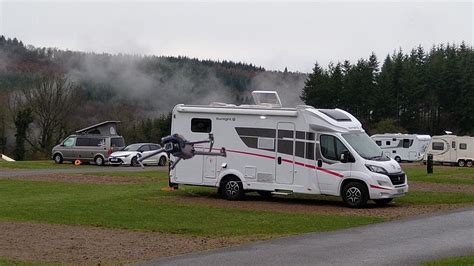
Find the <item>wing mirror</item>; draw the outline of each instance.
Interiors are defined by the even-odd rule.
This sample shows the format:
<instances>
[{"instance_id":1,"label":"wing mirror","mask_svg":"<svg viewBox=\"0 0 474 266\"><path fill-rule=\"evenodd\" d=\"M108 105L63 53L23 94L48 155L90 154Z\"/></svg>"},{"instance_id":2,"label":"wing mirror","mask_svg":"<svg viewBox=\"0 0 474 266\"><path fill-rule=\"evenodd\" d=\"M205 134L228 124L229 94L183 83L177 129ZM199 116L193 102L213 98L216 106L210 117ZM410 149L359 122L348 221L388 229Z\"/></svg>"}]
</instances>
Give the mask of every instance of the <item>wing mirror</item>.
<instances>
[{"instance_id":1,"label":"wing mirror","mask_svg":"<svg viewBox=\"0 0 474 266\"><path fill-rule=\"evenodd\" d=\"M350 152L349 151L345 151L341 153L339 158L342 163L355 162L355 161Z\"/></svg>"}]
</instances>

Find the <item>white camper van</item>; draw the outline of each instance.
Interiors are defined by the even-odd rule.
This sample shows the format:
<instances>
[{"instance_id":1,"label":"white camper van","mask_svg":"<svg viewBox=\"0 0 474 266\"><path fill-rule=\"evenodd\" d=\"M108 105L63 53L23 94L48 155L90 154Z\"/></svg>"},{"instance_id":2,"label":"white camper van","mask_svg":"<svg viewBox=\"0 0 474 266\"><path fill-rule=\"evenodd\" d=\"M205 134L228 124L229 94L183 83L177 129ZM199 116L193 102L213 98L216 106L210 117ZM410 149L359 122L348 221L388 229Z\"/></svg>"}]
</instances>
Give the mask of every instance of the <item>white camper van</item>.
<instances>
[{"instance_id":1,"label":"white camper van","mask_svg":"<svg viewBox=\"0 0 474 266\"><path fill-rule=\"evenodd\" d=\"M388 133L384 134L378 134L370 136L383 151L386 156L394 159L398 162L405 161L418 161L422 160L432 138L428 135L404 134L393 134Z\"/></svg>"},{"instance_id":2,"label":"white camper van","mask_svg":"<svg viewBox=\"0 0 474 266\"><path fill-rule=\"evenodd\" d=\"M172 113L172 134L177 133L181 134L191 141L202 139L212 132L214 137L214 151L225 147L226 157L204 156L183 161L170 171L170 183L217 187L222 196L228 199L240 199L246 191L256 191L263 196L286 195L293 193L318 194L341 196L346 204L351 207L362 207L371 199L381 205L388 204L393 198L403 196L408 191L407 178L397 162L383 155L381 150L362 128L360 122L349 113L339 109L316 109L310 106L299 106L295 108L283 108L276 92L253 91L255 105L235 105L218 103L205 106L187 105L176 105ZM209 150L208 144L200 146L203 150Z\"/></svg>"},{"instance_id":3,"label":"white camper van","mask_svg":"<svg viewBox=\"0 0 474 266\"><path fill-rule=\"evenodd\" d=\"M431 143L426 154L434 154L433 155L433 161L437 163L443 164L447 164L472 167L474 159L474 137L465 136L447 135L443 135L441 136L433 136ZM427 155L425 155L424 161L426 161Z\"/></svg>"}]
</instances>

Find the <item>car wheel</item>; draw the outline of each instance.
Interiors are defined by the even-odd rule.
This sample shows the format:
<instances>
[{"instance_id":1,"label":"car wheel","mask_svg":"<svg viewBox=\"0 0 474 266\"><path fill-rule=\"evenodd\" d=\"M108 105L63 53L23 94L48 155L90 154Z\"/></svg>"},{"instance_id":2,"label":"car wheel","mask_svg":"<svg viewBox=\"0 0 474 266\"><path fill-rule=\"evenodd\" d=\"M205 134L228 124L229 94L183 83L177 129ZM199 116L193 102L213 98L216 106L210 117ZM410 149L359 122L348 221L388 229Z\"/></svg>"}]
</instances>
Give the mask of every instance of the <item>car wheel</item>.
<instances>
[{"instance_id":1,"label":"car wheel","mask_svg":"<svg viewBox=\"0 0 474 266\"><path fill-rule=\"evenodd\" d=\"M363 184L359 182L348 182L344 187L342 191L342 198L346 205L352 208L360 208L366 205L367 202L369 198L368 191L367 187Z\"/></svg>"},{"instance_id":2,"label":"car wheel","mask_svg":"<svg viewBox=\"0 0 474 266\"><path fill-rule=\"evenodd\" d=\"M266 199L271 198L273 195L271 191L257 191L258 194L262 197Z\"/></svg>"},{"instance_id":3,"label":"car wheel","mask_svg":"<svg viewBox=\"0 0 474 266\"><path fill-rule=\"evenodd\" d=\"M238 200L243 198L244 194L243 187L242 183L240 179L234 176L233 176L226 179L221 183L222 189L221 188L221 193L224 198L228 200Z\"/></svg>"},{"instance_id":4,"label":"car wheel","mask_svg":"<svg viewBox=\"0 0 474 266\"><path fill-rule=\"evenodd\" d=\"M158 163L159 166L165 166L166 164L167 159L166 158L165 156L161 156Z\"/></svg>"},{"instance_id":5,"label":"car wheel","mask_svg":"<svg viewBox=\"0 0 474 266\"><path fill-rule=\"evenodd\" d=\"M98 166L103 166L104 164L104 158L101 156L96 156L94 159L95 164Z\"/></svg>"},{"instance_id":6,"label":"car wheel","mask_svg":"<svg viewBox=\"0 0 474 266\"><path fill-rule=\"evenodd\" d=\"M53 158L54 162L57 164L61 164L63 162L63 158L61 154L57 153L59 154L55 154Z\"/></svg>"},{"instance_id":7,"label":"car wheel","mask_svg":"<svg viewBox=\"0 0 474 266\"><path fill-rule=\"evenodd\" d=\"M379 206L385 206L389 204L393 199L391 198L387 198L389 199L374 199L373 201Z\"/></svg>"},{"instance_id":8,"label":"car wheel","mask_svg":"<svg viewBox=\"0 0 474 266\"><path fill-rule=\"evenodd\" d=\"M137 157L133 157L131 160L131 166L136 167L140 166L139 161L138 163L138 159Z\"/></svg>"},{"instance_id":9,"label":"car wheel","mask_svg":"<svg viewBox=\"0 0 474 266\"><path fill-rule=\"evenodd\" d=\"M401 158L398 156L396 156L395 159L399 164L401 162Z\"/></svg>"},{"instance_id":10,"label":"car wheel","mask_svg":"<svg viewBox=\"0 0 474 266\"><path fill-rule=\"evenodd\" d=\"M473 162L471 160L467 160L469 161L466 161L466 166L468 167L472 167L473 166Z\"/></svg>"},{"instance_id":11,"label":"car wheel","mask_svg":"<svg viewBox=\"0 0 474 266\"><path fill-rule=\"evenodd\" d=\"M459 160L458 162L458 166L463 167L465 166L465 161L463 160Z\"/></svg>"}]
</instances>

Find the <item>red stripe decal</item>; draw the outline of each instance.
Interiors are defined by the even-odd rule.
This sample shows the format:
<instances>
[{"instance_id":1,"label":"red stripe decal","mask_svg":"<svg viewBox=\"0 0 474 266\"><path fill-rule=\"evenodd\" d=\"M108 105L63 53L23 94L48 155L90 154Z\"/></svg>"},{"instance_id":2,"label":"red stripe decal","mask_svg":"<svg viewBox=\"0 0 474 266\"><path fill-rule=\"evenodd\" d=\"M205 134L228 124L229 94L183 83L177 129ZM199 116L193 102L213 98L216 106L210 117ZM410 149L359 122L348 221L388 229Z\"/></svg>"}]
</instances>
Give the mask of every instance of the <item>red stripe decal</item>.
<instances>
[{"instance_id":1,"label":"red stripe decal","mask_svg":"<svg viewBox=\"0 0 474 266\"><path fill-rule=\"evenodd\" d=\"M343 178L344 176L345 175L324 168L318 167L314 165L301 163L301 162L294 161L282 158L282 161L288 163L293 163L297 165L309 168L318 170L338 177ZM241 151L235 150L226 149L227 152L239 153L240 154L249 155L266 158L271 159L276 159L276 157L272 156L254 153ZM222 150L218 148L217 148L213 148L213 150ZM198 148L202 148L206 149L207 148L201 147L200 147L194 146Z\"/></svg>"},{"instance_id":2,"label":"red stripe decal","mask_svg":"<svg viewBox=\"0 0 474 266\"><path fill-rule=\"evenodd\" d=\"M371 188L380 189L387 190L391 190L391 189L378 186L374 185L370 185Z\"/></svg>"}]
</instances>

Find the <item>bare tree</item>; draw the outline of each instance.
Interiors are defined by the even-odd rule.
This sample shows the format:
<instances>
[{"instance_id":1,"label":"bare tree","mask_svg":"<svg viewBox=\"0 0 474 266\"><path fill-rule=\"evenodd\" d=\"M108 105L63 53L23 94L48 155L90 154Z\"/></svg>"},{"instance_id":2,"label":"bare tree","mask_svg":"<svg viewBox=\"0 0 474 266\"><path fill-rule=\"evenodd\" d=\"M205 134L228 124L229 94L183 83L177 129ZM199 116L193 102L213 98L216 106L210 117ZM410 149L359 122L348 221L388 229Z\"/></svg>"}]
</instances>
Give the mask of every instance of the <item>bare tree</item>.
<instances>
[{"instance_id":1,"label":"bare tree","mask_svg":"<svg viewBox=\"0 0 474 266\"><path fill-rule=\"evenodd\" d=\"M74 111L80 103L79 99L78 86L73 83L68 81L66 77L55 75L53 76L43 76L37 79L31 86L21 90L16 94L12 95L11 100L11 110L13 111L27 107L31 109L34 117L34 125L38 131L37 138L33 140L32 136L27 137L27 141L36 149L48 154L53 145L64 135L64 130L69 122L68 119L72 116Z\"/></svg>"}]
</instances>

